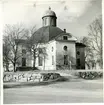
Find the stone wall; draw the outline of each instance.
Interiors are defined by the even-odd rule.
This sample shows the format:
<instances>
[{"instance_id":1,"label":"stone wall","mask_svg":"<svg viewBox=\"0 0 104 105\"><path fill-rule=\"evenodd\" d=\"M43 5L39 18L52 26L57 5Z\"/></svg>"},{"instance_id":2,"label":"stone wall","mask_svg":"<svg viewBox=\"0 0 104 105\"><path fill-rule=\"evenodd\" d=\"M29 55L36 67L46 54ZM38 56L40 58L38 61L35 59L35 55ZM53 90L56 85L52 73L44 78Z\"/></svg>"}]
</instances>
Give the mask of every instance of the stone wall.
<instances>
[{"instance_id":1,"label":"stone wall","mask_svg":"<svg viewBox=\"0 0 104 105\"><path fill-rule=\"evenodd\" d=\"M28 73L24 72L26 73L4 73L3 80L5 82L39 82L51 80L58 79L60 76L60 74L56 73L36 73L30 72L32 73Z\"/></svg>"}]
</instances>

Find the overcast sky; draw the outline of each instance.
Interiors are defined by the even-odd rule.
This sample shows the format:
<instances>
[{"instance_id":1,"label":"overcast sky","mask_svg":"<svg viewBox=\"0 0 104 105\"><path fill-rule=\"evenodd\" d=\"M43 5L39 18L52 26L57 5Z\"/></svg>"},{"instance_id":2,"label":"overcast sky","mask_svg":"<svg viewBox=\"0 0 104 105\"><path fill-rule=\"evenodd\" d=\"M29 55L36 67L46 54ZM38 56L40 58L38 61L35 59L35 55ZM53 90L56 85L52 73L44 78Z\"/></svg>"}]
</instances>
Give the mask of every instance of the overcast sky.
<instances>
[{"instance_id":1,"label":"overcast sky","mask_svg":"<svg viewBox=\"0 0 104 105\"><path fill-rule=\"evenodd\" d=\"M66 28L66 31L79 38L87 35L87 27L95 18L96 17L100 15L102 11L101 12L102 0L3 0L2 7L3 5L3 24L21 24L19 23L25 24L26 27L29 27L35 25L37 26L37 29L41 27L42 27L42 19L41 19L44 13L49 7L50 6L52 11L53 10L56 14L57 18L57 26L62 29Z\"/></svg>"}]
</instances>

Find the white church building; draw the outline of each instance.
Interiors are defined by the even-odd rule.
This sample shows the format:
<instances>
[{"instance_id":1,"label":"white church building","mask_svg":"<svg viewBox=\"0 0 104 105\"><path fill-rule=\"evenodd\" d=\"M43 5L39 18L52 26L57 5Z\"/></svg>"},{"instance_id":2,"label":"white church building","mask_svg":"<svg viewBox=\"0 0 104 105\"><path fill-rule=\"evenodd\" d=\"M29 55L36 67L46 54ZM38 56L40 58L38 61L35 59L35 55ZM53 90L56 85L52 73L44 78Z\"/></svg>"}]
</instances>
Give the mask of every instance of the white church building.
<instances>
[{"instance_id":1,"label":"white church building","mask_svg":"<svg viewBox=\"0 0 104 105\"><path fill-rule=\"evenodd\" d=\"M49 8L42 17L42 22L43 26L36 31L31 37L31 40L35 42L34 43L41 41L41 45L40 46L45 48L45 52L46 52L45 56L41 54L36 58L36 65L35 65L38 69L43 70L49 70L66 69L85 69L85 56L84 51L85 45L81 44L83 43L78 43L76 37L75 37L70 33L67 32L66 29L63 29L63 30L58 27L57 26L57 19L58 19L54 11L51 10L51 8ZM19 68L20 66L22 67L26 66L28 67L32 67L33 63L33 59L30 53L30 57L29 55L28 57L26 54L29 54L27 51L26 51L25 55L25 56L22 57L20 61L21 62L19 66L18 64ZM27 49L26 48L23 43L21 43L21 48L22 52Z\"/></svg>"}]
</instances>

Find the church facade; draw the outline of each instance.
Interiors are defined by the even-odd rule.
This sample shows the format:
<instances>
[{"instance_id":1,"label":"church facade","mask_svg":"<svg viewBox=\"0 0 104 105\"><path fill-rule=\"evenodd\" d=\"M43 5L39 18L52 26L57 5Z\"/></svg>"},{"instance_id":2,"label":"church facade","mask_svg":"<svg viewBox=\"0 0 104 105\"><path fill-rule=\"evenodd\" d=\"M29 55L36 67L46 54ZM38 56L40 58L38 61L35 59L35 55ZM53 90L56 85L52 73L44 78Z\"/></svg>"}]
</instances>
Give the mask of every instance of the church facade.
<instances>
[{"instance_id":1,"label":"church facade","mask_svg":"<svg viewBox=\"0 0 104 105\"><path fill-rule=\"evenodd\" d=\"M45 54L40 54L37 58L36 56L36 61L35 65L38 69L43 70L49 70L66 69L85 69L85 55L84 51L85 45L82 44L77 42L77 38L72 35L72 34L67 32L66 29L63 29L63 30L57 27L57 17L54 11L50 10L52 9L50 7L49 10L46 11L42 18L43 26L36 31L31 37L31 40L35 42L34 43L38 42L37 43L41 42L40 46L39 44L38 46L42 47L40 48L45 48ZM21 44L21 48L23 54L24 52L24 55L20 61L21 62L19 66L30 66L30 68L33 64L33 58L29 52L25 50L27 49L26 48L24 44ZM28 56L29 55L31 56Z\"/></svg>"}]
</instances>

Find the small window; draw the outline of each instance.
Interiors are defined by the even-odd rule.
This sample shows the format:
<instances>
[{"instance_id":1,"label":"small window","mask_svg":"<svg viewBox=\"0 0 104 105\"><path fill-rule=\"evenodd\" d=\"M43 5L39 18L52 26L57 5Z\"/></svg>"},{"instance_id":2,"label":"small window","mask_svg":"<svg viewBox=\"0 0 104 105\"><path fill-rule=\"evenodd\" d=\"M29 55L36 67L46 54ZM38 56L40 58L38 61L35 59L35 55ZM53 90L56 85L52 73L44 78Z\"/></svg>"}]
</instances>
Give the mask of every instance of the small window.
<instances>
[{"instance_id":1,"label":"small window","mask_svg":"<svg viewBox=\"0 0 104 105\"><path fill-rule=\"evenodd\" d=\"M64 48L63 48L66 52L67 50L67 46L64 46Z\"/></svg>"},{"instance_id":2,"label":"small window","mask_svg":"<svg viewBox=\"0 0 104 105\"><path fill-rule=\"evenodd\" d=\"M52 56L52 65L54 65L54 56Z\"/></svg>"},{"instance_id":3,"label":"small window","mask_svg":"<svg viewBox=\"0 0 104 105\"><path fill-rule=\"evenodd\" d=\"M68 40L68 37L67 36L63 36L63 40Z\"/></svg>"}]
</instances>

